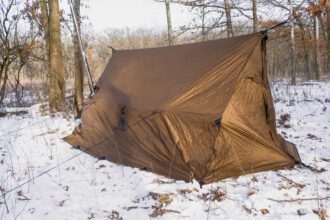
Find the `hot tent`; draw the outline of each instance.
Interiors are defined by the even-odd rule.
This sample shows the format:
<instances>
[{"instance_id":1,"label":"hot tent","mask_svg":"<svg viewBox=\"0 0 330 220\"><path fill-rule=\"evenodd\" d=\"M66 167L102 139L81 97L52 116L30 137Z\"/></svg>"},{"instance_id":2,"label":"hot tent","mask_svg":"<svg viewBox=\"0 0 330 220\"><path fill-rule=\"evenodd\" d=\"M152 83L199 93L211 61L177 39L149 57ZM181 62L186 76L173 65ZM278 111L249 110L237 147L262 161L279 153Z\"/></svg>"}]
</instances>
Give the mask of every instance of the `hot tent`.
<instances>
[{"instance_id":1,"label":"hot tent","mask_svg":"<svg viewBox=\"0 0 330 220\"><path fill-rule=\"evenodd\" d=\"M232 38L166 47L129 50L116 50L105 69L97 84L99 90L83 109L81 123L70 136L66 137L67 142L97 157L102 157L114 162L134 167L143 168L170 178L187 181L194 179L203 183L208 183L222 179L250 173L289 167L300 161L299 155L294 145L284 140L276 131L274 108L266 71L266 32L260 32Z\"/></svg>"}]
</instances>

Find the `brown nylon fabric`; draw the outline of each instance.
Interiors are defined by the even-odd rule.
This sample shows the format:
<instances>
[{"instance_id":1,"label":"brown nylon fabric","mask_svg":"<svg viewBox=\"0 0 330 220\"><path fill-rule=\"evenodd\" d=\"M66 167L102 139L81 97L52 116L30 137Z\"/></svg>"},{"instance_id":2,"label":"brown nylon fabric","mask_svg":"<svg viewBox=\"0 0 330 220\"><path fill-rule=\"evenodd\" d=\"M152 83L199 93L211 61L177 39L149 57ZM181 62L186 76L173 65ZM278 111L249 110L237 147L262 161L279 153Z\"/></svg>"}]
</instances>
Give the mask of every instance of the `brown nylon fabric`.
<instances>
[{"instance_id":1,"label":"brown nylon fabric","mask_svg":"<svg viewBox=\"0 0 330 220\"><path fill-rule=\"evenodd\" d=\"M266 39L262 32L237 37L176 46L145 49L115 51L97 85L99 89L97 93L83 109L81 123L70 136L64 138L67 142L97 157L103 157L114 162L134 167L142 168L175 179L189 181L193 178L201 182L209 183L220 179L268 170L292 166L301 159L294 144L286 142L276 131L274 108L266 72L265 45ZM221 126L216 126L215 119L221 119Z\"/></svg>"}]
</instances>

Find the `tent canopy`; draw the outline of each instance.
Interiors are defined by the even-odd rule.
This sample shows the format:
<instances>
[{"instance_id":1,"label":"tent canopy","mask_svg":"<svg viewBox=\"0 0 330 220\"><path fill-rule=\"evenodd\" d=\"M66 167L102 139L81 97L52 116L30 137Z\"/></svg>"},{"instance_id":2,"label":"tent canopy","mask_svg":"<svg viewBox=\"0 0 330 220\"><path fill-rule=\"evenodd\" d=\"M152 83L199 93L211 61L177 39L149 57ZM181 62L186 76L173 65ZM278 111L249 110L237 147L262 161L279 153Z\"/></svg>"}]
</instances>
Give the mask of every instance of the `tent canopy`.
<instances>
[{"instance_id":1,"label":"tent canopy","mask_svg":"<svg viewBox=\"0 0 330 220\"><path fill-rule=\"evenodd\" d=\"M230 177L256 172L292 166L301 159L294 145L285 141L276 131L274 108L266 72L265 44L266 40L265 33L260 32L239 37L166 47L131 50L116 50L105 69L97 84L99 90L84 108L82 113L81 124L74 130L73 134L65 138L67 142L97 157L104 157L111 161L134 167L144 168L148 170L171 178L188 181L192 179L207 183Z\"/></svg>"}]
</instances>

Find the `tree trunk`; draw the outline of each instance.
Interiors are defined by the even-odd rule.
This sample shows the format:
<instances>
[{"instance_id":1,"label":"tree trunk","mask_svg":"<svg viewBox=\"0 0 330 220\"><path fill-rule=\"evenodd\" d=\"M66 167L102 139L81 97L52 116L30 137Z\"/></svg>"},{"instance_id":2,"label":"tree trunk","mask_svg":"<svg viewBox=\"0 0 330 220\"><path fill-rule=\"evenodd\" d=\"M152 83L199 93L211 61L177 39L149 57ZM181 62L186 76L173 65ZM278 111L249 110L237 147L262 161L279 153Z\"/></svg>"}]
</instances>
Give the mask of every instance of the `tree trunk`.
<instances>
[{"instance_id":1,"label":"tree trunk","mask_svg":"<svg viewBox=\"0 0 330 220\"><path fill-rule=\"evenodd\" d=\"M320 61L321 61L320 53L319 38L319 21L317 16L315 16L314 19L314 39L315 45L314 49L315 67L315 75L317 80L320 81L322 80L323 76L322 77L322 72L321 65L322 65Z\"/></svg>"},{"instance_id":2,"label":"tree trunk","mask_svg":"<svg viewBox=\"0 0 330 220\"><path fill-rule=\"evenodd\" d=\"M169 46L173 45L173 36L172 25L171 20L170 5L170 0L165 0L166 10L167 20L168 36L168 42Z\"/></svg>"},{"instance_id":3,"label":"tree trunk","mask_svg":"<svg viewBox=\"0 0 330 220\"><path fill-rule=\"evenodd\" d=\"M64 110L65 106L65 87L64 70L62 49L61 34L60 19L59 4L58 0L52 0L48 2L49 6L49 18L48 22L49 26L49 46L50 74L49 97L49 101L50 107L52 111L60 111Z\"/></svg>"},{"instance_id":4,"label":"tree trunk","mask_svg":"<svg viewBox=\"0 0 330 220\"><path fill-rule=\"evenodd\" d=\"M252 4L253 20L253 32L257 32L257 24L258 20L256 19L258 19L257 16L257 4L256 0L252 0Z\"/></svg>"},{"instance_id":5,"label":"tree trunk","mask_svg":"<svg viewBox=\"0 0 330 220\"><path fill-rule=\"evenodd\" d=\"M298 16L295 16L296 22L297 20L298 25L301 30L301 38L303 46L304 52L305 65L307 74L307 78L308 80L312 80L314 78L310 67L309 56L308 50L306 44L308 39L310 39L310 37L308 33L306 33L306 30L304 25L301 20Z\"/></svg>"},{"instance_id":6,"label":"tree trunk","mask_svg":"<svg viewBox=\"0 0 330 220\"><path fill-rule=\"evenodd\" d=\"M229 0L224 0L225 10L226 17L227 35L228 37L232 37L234 36L232 24L231 15L231 9L229 4Z\"/></svg>"},{"instance_id":7,"label":"tree trunk","mask_svg":"<svg viewBox=\"0 0 330 220\"><path fill-rule=\"evenodd\" d=\"M79 41L77 33L74 36L74 43L75 71L74 94L74 117L76 118L80 118L83 105L83 82L84 64L82 58L83 60L81 53L79 45ZM81 22L80 11L80 0L74 0L74 9L78 25L79 34L80 32L80 26Z\"/></svg>"},{"instance_id":8,"label":"tree trunk","mask_svg":"<svg viewBox=\"0 0 330 220\"><path fill-rule=\"evenodd\" d=\"M322 34L322 38L325 39L327 39L327 35L326 31L327 33L326 26L326 22L325 24L326 18L326 14L322 15L324 14L320 14L318 17L319 19L320 29Z\"/></svg>"},{"instance_id":9,"label":"tree trunk","mask_svg":"<svg viewBox=\"0 0 330 220\"><path fill-rule=\"evenodd\" d=\"M201 18L202 22L201 26L202 32L202 41L205 41L206 37L206 33L205 22L206 13L205 12L205 0L203 0L202 3L202 13Z\"/></svg>"},{"instance_id":10,"label":"tree trunk","mask_svg":"<svg viewBox=\"0 0 330 220\"><path fill-rule=\"evenodd\" d=\"M328 77L330 74L330 2L327 2L327 6L326 4L327 10L327 67Z\"/></svg>"},{"instance_id":11,"label":"tree trunk","mask_svg":"<svg viewBox=\"0 0 330 220\"><path fill-rule=\"evenodd\" d=\"M292 22L291 27L291 67L290 72L291 78L291 83L292 85L296 85L296 75L295 62L296 64L295 55L295 40L294 29L294 25ZM291 16L293 13L293 9L292 2L293 1L289 0L290 8L290 12Z\"/></svg>"},{"instance_id":12,"label":"tree trunk","mask_svg":"<svg viewBox=\"0 0 330 220\"><path fill-rule=\"evenodd\" d=\"M47 57L47 67L49 70L50 66L49 57L50 56L49 37L49 26L48 22L49 16L48 9L47 0L41 0L41 7L42 23L44 30L45 39L46 43Z\"/></svg>"},{"instance_id":13,"label":"tree trunk","mask_svg":"<svg viewBox=\"0 0 330 220\"><path fill-rule=\"evenodd\" d=\"M2 105L5 95L6 88L8 79L8 75L9 65L10 65L8 62L6 65L5 63L3 74L3 82L2 86L0 90L0 105Z\"/></svg>"}]
</instances>

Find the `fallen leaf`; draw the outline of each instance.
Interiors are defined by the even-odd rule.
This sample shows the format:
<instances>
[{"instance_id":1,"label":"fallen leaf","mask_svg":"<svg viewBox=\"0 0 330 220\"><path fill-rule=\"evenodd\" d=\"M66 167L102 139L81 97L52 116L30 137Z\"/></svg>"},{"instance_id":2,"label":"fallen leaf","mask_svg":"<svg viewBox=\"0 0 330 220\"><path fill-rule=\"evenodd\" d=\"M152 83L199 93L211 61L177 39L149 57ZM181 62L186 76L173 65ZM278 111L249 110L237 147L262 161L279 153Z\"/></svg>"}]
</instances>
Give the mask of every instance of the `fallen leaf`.
<instances>
[{"instance_id":1,"label":"fallen leaf","mask_svg":"<svg viewBox=\"0 0 330 220\"><path fill-rule=\"evenodd\" d=\"M98 168L95 168L98 170L102 168L105 168L106 166L102 164L101 165L100 164Z\"/></svg>"},{"instance_id":2,"label":"fallen leaf","mask_svg":"<svg viewBox=\"0 0 330 220\"><path fill-rule=\"evenodd\" d=\"M264 208L259 210L261 211L260 212L264 215L269 213L268 209Z\"/></svg>"},{"instance_id":3,"label":"fallen leaf","mask_svg":"<svg viewBox=\"0 0 330 220\"><path fill-rule=\"evenodd\" d=\"M319 210L313 210L313 213L318 215L319 216L321 220L325 220L326 218L327 217L328 217L326 210L321 210L323 209Z\"/></svg>"},{"instance_id":4,"label":"fallen leaf","mask_svg":"<svg viewBox=\"0 0 330 220\"><path fill-rule=\"evenodd\" d=\"M59 202L58 205L59 206L61 207L65 204L63 203L67 200L63 200Z\"/></svg>"}]
</instances>

